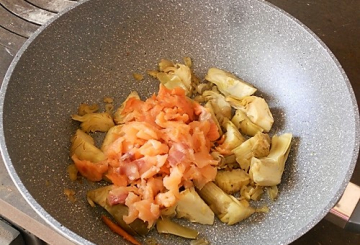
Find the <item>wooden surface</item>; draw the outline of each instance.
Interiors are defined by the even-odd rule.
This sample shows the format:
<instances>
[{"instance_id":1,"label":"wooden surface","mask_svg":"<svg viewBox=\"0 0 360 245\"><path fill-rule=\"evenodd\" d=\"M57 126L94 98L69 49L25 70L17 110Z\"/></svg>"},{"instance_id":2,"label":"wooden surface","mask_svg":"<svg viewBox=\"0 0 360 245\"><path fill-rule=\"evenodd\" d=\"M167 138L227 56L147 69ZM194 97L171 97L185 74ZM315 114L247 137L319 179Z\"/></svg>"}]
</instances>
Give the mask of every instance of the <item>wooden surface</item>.
<instances>
[{"instance_id":1,"label":"wooden surface","mask_svg":"<svg viewBox=\"0 0 360 245\"><path fill-rule=\"evenodd\" d=\"M337 58L347 74L352 85L359 104L360 100L360 0L285 0L267 0L286 11L298 19L312 30L327 45ZM21 46L26 40L36 29L54 16L60 11L76 2L77 1L63 0L0 0L0 80L1 82L11 61ZM306 234L291 245L299 245L304 244L313 245L345 245L360 244L360 235L346 231L325 220L323 220ZM351 181L360 186L360 165L359 160ZM29 210L29 207L25 207L23 212L28 213L37 221L42 220ZM20 196L14 188L10 192L15 192L15 196ZM4 171L3 163L1 162L0 170ZM3 178L1 181L1 188L4 184ZM20 203L26 203L21 200ZM40 222L34 222L35 225Z\"/></svg>"}]
</instances>

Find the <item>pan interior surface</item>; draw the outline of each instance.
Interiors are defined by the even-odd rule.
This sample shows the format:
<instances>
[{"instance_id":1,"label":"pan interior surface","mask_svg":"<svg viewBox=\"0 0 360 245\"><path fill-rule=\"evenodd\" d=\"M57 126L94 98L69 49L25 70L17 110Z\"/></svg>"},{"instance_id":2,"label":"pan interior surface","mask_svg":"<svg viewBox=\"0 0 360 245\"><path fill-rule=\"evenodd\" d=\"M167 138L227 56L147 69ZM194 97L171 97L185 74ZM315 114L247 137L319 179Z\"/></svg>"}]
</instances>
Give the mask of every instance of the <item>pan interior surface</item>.
<instances>
[{"instance_id":1,"label":"pan interior surface","mask_svg":"<svg viewBox=\"0 0 360 245\"><path fill-rule=\"evenodd\" d=\"M232 72L258 88L258 94L268 101L276 122L270 134L289 132L293 133L294 140L281 185L279 198L274 202L265 202L271 210L266 214L256 214L236 226L229 226L216 222L215 226L188 225L195 228L213 244L286 244L296 239L318 222L336 202L349 180L356 162L359 145L359 117L354 95L346 77L335 59L325 46L304 27L286 14L264 2L251 0L203 1L90 0L65 13L50 24L30 40L12 65L2 88L2 128L4 133L1 144L5 162L12 178L16 181L21 192L42 217L65 236L80 244L121 244L122 240L110 231L99 219L102 209L89 207L85 197L86 191L99 185L85 182L72 182L68 177L66 169L71 162L69 156L70 138L79 125L70 119L80 103L102 103L104 97L113 97L117 107L131 91L137 90L144 99L158 90L158 83L149 77L142 81L133 80L132 73L144 73L149 69L155 69L160 58L181 61L184 56L192 57L196 74L203 78L209 67L218 67ZM184 240L169 236L158 236L154 230L149 236L156 238L160 244L183 244ZM64 196L64 188L75 190L76 202L72 203Z\"/></svg>"}]
</instances>

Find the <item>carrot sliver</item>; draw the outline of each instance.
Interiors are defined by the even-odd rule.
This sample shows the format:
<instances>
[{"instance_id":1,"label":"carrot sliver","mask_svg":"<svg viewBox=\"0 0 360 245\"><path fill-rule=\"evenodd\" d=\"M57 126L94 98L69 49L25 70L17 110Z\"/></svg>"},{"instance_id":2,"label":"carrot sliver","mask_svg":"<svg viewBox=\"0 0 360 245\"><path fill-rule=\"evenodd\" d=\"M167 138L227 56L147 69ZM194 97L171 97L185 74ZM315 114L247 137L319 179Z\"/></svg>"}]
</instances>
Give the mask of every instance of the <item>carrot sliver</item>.
<instances>
[{"instance_id":1,"label":"carrot sliver","mask_svg":"<svg viewBox=\"0 0 360 245\"><path fill-rule=\"evenodd\" d=\"M108 217L104 216L101 217L101 218L104 223L114 232L121 236L126 240L130 242L135 245L141 245L134 237L129 234L119 226L111 221Z\"/></svg>"}]
</instances>

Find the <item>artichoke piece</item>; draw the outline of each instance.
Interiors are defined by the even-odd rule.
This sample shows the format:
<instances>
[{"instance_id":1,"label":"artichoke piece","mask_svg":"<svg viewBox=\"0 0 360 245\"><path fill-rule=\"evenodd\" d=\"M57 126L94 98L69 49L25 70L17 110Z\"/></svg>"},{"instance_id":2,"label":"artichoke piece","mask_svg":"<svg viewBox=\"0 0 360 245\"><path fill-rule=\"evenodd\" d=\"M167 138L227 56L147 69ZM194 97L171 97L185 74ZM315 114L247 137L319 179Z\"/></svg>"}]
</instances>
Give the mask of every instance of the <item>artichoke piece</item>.
<instances>
[{"instance_id":1,"label":"artichoke piece","mask_svg":"<svg viewBox=\"0 0 360 245\"><path fill-rule=\"evenodd\" d=\"M172 73L180 78L182 82L189 91L191 88L191 74L192 74L191 70L188 66L181 64L176 64L174 68L170 68L166 69L166 72L171 74Z\"/></svg>"},{"instance_id":2,"label":"artichoke piece","mask_svg":"<svg viewBox=\"0 0 360 245\"><path fill-rule=\"evenodd\" d=\"M226 194L224 191L213 182L209 182L200 190L198 190L199 195L200 195L222 222L229 224L227 225L232 225L241 221L245 219L255 212L255 209L249 206L246 206L241 202L231 195Z\"/></svg>"},{"instance_id":3,"label":"artichoke piece","mask_svg":"<svg viewBox=\"0 0 360 245\"><path fill-rule=\"evenodd\" d=\"M222 170L218 171L215 180L216 185L220 187L223 191L229 194L233 194L240 191L240 189L244 186L248 185L250 181L250 179L248 175L244 170L240 169L235 169L231 170Z\"/></svg>"},{"instance_id":4,"label":"artichoke piece","mask_svg":"<svg viewBox=\"0 0 360 245\"><path fill-rule=\"evenodd\" d=\"M256 212L259 213L269 213L270 210L269 209L267 206L262 206L264 207L256 208Z\"/></svg>"},{"instance_id":5,"label":"artichoke piece","mask_svg":"<svg viewBox=\"0 0 360 245\"><path fill-rule=\"evenodd\" d=\"M96 104L90 105L82 103L82 105L81 103L78 109L78 115L82 116L89 113L94 113L98 111L99 110L99 106Z\"/></svg>"},{"instance_id":6,"label":"artichoke piece","mask_svg":"<svg viewBox=\"0 0 360 245\"><path fill-rule=\"evenodd\" d=\"M233 74L229 72L216 68L210 68L205 78L206 80L215 84L216 84L221 93L222 93L226 96L231 95L238 99L251 95L255 93L257 89L252 86L241 79L237 77Z\"/></svg>"},{"instance_id":7,"label":"artichoke piece","mask_svg":"<svg viewBox=\"0 0 360 245\"><path fill-rule=\"evenodd\" d=\"M211 101L214 108L214 113L215 111L216 116L221 115L221 116L226 118L230 118L231 116L232 109L230 104L228 103L223 95L214 91L208 90L206 92L205 90L202 94L206 101ZM217 119L220 121L222 121L218 119L220 118Z\"/></svg>"},{"instance_id":8,"label":"artichoke piece","mask_svg":"<svg viewBox=\"0 0 360 245\"><path fill-rule=\"evenodd\" d=\"M209 100L204 106L210 113L211 115L211 119L212 117L213 123L214 121L216 125L218 129L218 130L220 137L223 133L220 125L215 114L212 103Z\"/></svg>"},{"instance_id":9,"label":"artichoke piece","mask_svg":"<svg viewBox=\"0 0 360 245\"><path fill-rule=\"evenodd\" d=\"M249 195L251 200L257 201L260 200L261 197L264 191L262 186L256 185L258 186L252 187L254 186L250 186L248 192Z\"/></svg>"},{"instance_id":10,"label":"artichoke piece","mask_svg":"<svg viewBox=\"0 0 360 245\"><path fill-rule=\"evenodd\" d=\"M162 71L155 74L157 75L157 79L166 87L170 89L172 89L176 87L180 87L184 89L185 90L187 95L191 95L192 89L192 84L191 86L192 78L192 74L191 70L188 66L181 64L176 64L172 66L168 66L159 70Z\"/></svg>"},{"instance_id":11,"label":"artichoke piece","mask_svg":"<svg viewBox=\"0 0 360 245\"><path fill-rule=\"evenodd\" d=\"M73 203L76 201L75 195L75 191L71 189L65 188L64 189L64 193L68 200Z\"/></svg>"},{"instance_id":12,"label":"artichoke piece","mask_svg":"<svg viewBox=\"0 0 360 245\"><path fill-rule=\"evenodd\" d=\"M249 136L253 136L259 132L263 132L265 130L259 126L253 123L246 115L246 113L241 110L236 110L236 111L232 119L231 120L234 124L240 131L242 133Z\"/></svg>"},{"instance_id":13,"label":"artichoke piece","mask_svg":"<svg viewBox=\"0 0 360 245\"><path fill-rule=\"evenodd\" d=\"M185 65L189 67L190 68L192 68L192 59L189 57L184 57L183 60Z\"/></svg>"},{"instance_id":14,"label":"artichoke piece","mask_svg":"<svg viewBox=\"0 0 360 245\"><path fill-rule=\"evenodd\" d=\"M249 169L252 157L264 157L268 155L270 150L270 138L268 134L258 133L256 135L250 138L243 143L231 151L236 155L236 160L239 164L241 168L247 172Z\"/></svg>"},{"instance_id":15,"label":"artichoke piece","mask_svg":"<svg viewBox=\"0 0 360 245\"><path fill-rule=\"evenodd\" d=\"M235 164L234 165L235 167L237 164L238 168L239 166L236 161L236 157L235 154L231 154L231 155L224 156L225 163L229 165Z\"/></svg>"},{"instance_id":16,"label":"artichoke piece","mask_svg":"<svg viewBox=\"0 0 360 245\"><path fill-rule=\"evenodd\" d=\"M121 128L122 130L122 125L116 125L108 130L102 144L101 149L105 154L111 144L119 137L122 135Z\"/></svg>"},{"instance_id":17,"label":"artichoke piece","mask_svg":"<svg viewBox=\"0 0 360 245\"><path fill-rule=\"evenodd\" d=\"M198 233L196 230L186 227L180 225L174 222L169 219L165 218L161 219L159 219L156 224L157 231L160 233L170 234L178 236L185 238L194 239L196 239L198 235Z\"/></svg>"},{"instance_id":18,"label":"artichoke piece","mask_svg":"<svg viewBox=\"0 0 360 245\"><path fill-rule=\"evenodd\" d=\"M169 67L173 67L175 66L173 62L169 60L163 59L161 59L158 65L159 67L159 71L161 71L161 72L165 70L165 69Z\"/></svg>"},{"instance_id":19,"label":"artichoke piece","mask_svg":"<svg viewBox=\"0 0 360 245\"><path fill-rule=\"evenodd\" d=\"M254 188L250 185L246 186L242 186L242 187L240 191L240 200L246 199L244 200L250 200L251 198L250 193L250 189L252 188Z\"/></svg>"},{"instance_id":20,"label":"artichoke piece","mask_svg":"<svg viewBox=\"0 0 360 245\"><path fill-rule=\"evenodd\" d=\"M110 114L105 112L106 113L89 113L82 116L76 115L72 115L73 120L81 122L80 126L83 131L88 132L93 132L97 131L104 132L108 131L110 128L114 126L114 122Z\"/></svg>"},{"instance_id":21,"label":"artichoke piece","mask_svg":"<svg viewBox=\"0 0 360 245\"><path fill-rule=\"evenodd\" d=\"M95 207L95 203L99 205L105 209L116 221L121 227L129 233L133 235L145 235L150 231L147 227L147 222L143 222L142 220L138 219L134 220L131 224L126 224L123 219L123 216L126 216L128 213L128 207L121 204L117 204L112 206L108 204L107 199L109 191L114 187L111 185L99 188L87 192L87 199L89 203L92 207Z\"/></svg>"},{"instance_id":22,"label":"artichoke piece","mask_svg":"<svg viewBox=\"0 0 360 245\"><path fill-rule=\"evenodd\" d=\"M271 186L279 184L281 182L281 178L283 170L281 166L274 160L270 158L266 158L260 159L253 157L251 161L251 163L249 173L254 182L255 182L260 185L265 186Z\"/></svg>"},{"instance_id":23,"label":"artichoke piece","mask_svg":"<svg viewBox=\"0 0 360 245\"><path fill-rule=\"evenodd\" d=\"M214 213L209 207L201 198L193 187L192 187L185 190L180 193L180 197L177 203L176 211L177 215L176 218L183 218L187 219L192 222L196 222L198 223L212 225L214 222Z\"/></svg>"},{"instance_id":24,"label":"artichoke piece","mask_svg":"<svg viewBox=\"0 0 360 245\"><path fill-rule=\"evenodd\" d=\"M196 88L196 92L200 94L202 94L206 91L211 90L211 83L201 83L197 85ZM204 100L205 102L205 100L204 96L202 96Z\"/></svg>"},{"instance_id":25,"label":"artichoke piece","mask_svg":"<svg viewBox=\"0 0 360 245\"><path fill-rule=\"evenodd\" d=\"M122 113L128 100L131 98L141 99L136 91L132 91L121 105L115 112L114 115L114 120L116 124L122 124L124 123L124 119L125 117Z\"/></svg>"},{"instance_id":26,"label":"artichoke piece","mask_svg":"<svg viewBox=\"0 0 360 245\"><path fill-rule=\"evenodd\" d=\"M75 164L70 164L69 166L68 164L67 171L69 175L69 178L73 181L77 180L78 173L78 169L76 168Z\"/></svg>"},{"instance_id":27,"label":"artichoke piece","mask_svg":"<svg viewBox=\"0 0 360 245\"><path fill-rule=\"evenodd\" d=\"M106 112L111 115L113 114L114 105L113 102L114 102L113 98L109 97L105 97L103 101L104 101L105 105L105 112Z\"/></svg>"},{"instance_id":28,"label":"artichoke piece","mask_svg":"<svg viewBox=\"0 0 360 245\"><path fill-rule=\"evenodd\" d=\"M267 193L270 199L270 200L274 201L278 196L278 189L276 185L274 186L268 187L267 189Z\"/></svg>"},{"instance_id":29,"label":"artichoke piece","mask_svg":"<svg viewBox=\"0 0 360 245\"><path fill-rule=\"evenodd\" d=\"M199 238L195 240L192 240L190 243L190 245L209 245L210 243L204 238Z\"/></svg>"},{"instance_id":30,"label":"artichoke piece","mask_svg":"<svg viewBox=\"0 0 360 245\"><path fill-rule=\"evenodd\" d=\"M258 156L262 156L263 157L268 155L270 150L270 139L269 135L261 133L257 133L256 135L247 140L243 143L231 151L236 155L236 160L239 164L241 168L247 172L249 170L250 166L251 158L256 155Z\"/></svg>"},{"instance_id":31,"label":"artichoke piece","mask_svg":"<svg viewBox=\"0 0 360 245\"><path fill-rule=\"evenodd\" d=\"M281 179L289 152L292 138L292 134L288 133L278 136L272 136L271 147L270 152L267 157L259 158L255 156L251 159L251 163L249 173L250 178L257 184L261 186L271 186L278 185L281 181Z\"/></svg>"},{"instance_id":32,"label":"artichoke piece","mask_svg":"<svg viewBox=\"0 0 360 245\"><path fill-rule=\"evenodd\" d=\"M220 152L216 151L213 151L210 153L214 160L216 160L218 163L217 167L218 169L222 169L227 167L227 163L226 163L224 155L223 156Z\"/></svg>"},{"instance_id":33,"label":"artichoke piece","mask_svg":"<svg viewBox=\"0 0 360 245\"><path fill-rule=\"evenodd\" d=\"M172 218L176 216L176 206L177 208L176 204L174 205L173 205L169 207L165 208L161 210L161 217L163 217Z\"/></svg>"},{"instance_id":34,"label":"artichoke piece","mask_svg":"<svg viewBox=\"0 0 360 245\"><path fill-rule=\"evenodd\" d=\"M71 142L72 144L70 150L70 156L76 155L80 160L86 160L95 163L97 163L106 159L106 157L104 153L94 145L94 139L89 135L82 131L83 130L78 129L73 137L72 136Z\"/></svg>"},{"instance_id":35,"label":"artichoke piece","mask_svg":"<svg viewBox=\"0 0 360 245\"><path fill-rule=\"evenodd\" d=\"M224 161L226 165L227 169L234 169L239 168L239 164L237 163L235 154L232 154L224 156Z\"/></svg>"},{"instance_id":36,"label":"artichoke piece","mask_svg":"<svg viewBox=\"0 0 360 245\"><path fill-rule=\"evenodd\" d=\"M156 70L147 70L147 74L154 78L157 78L157 74L160 72Z\"/></svg>"},{"instance_id":37,"label":"artichoke piece","mask_svg":"<svg viewBox=\"0 0 360 245\"><path fill-rule=\"evenodd\" d=\"M230 151L230 152L235 148L242 144L245 140L245 139L241 134L236 127L231 121L227 120L226 125L225 123L226 128L225 139L223 143L219 146L219 148Z\"/></svg>"},{"instance_id":38,"label":"artichoke piece","mask_svg":"<svg viewBox=\"0 0 360 245\"><path fill-rule=\"evenodd\" d=\"M111 115L113 113L114 105L109 103L105 105L105 112Z\"/></svg>"},{"instance_id":39,"label":"artichoke piece","mask_svg":"<svg viewBox=\"0 0 360 245\"><path fill-rule=\"evenodd\" d=\"M234 169L239 167L239 165L236 161L236 156L233 154L227 155L223 155L217 151L212 151L211 154L215 161L216 159L218 162L217 168L220 169Z\"/></svg>"},{"instance_id":40,"label":"artichoke piece","mask_svg":"<svg viewBox=\"0 0 360 245\"><path fill-rule=\"evenodd\" d=\"M197 88L201 81L200 80L194 73L192 69L193 65L192 59L189 57L185 57L184 56L183 61L185 65L185 66L189 67L191 72L191 92L189 93L190 95L194 93L195 95L198 91Z\"/></svg>"},{"instance_id":41,"label":"artichoke piece","mask_svg":"<svg viewBox=\"0 0 360 245\"><path fill-rule=\"evenodd\" d=\"M137 73L133 73L133 75L134 79L138 81L142 81L144 78L145 77L141 74Z\"/></svg>"},{"instance_id":42,"label":"artichoke piece","mask_svg":"<svg viewBox=\"0 0 360 245\"><path fill-rule=\"evenodd\" d=\"M193 100L199 103L204 103L205 101L204 97L202 95L198 95L194 97Z\"/></svg>"},{"instance_id":43,"label":"artichoke piece","mask_svg":"<svg viewBox=\"0 0 360 245\"><path fill-rule=\"evenodd\" d=\"M107 104L112 104L114 101L112 97L104 97L103 102Z\"/></svg>"},{"instance_id":44,"label":"artichoke piece","mask_svg":"<svg viewBox=\"0 0 360 245\"><path fill-rule=\"evenodd\" d=\"M157 74L157 78L166 88L171 89L178 87L180 87L186 91L189 89L186 86L179 77L174 75L175 74L169 74L161 72L160 72L158 73Z\"/></svg>"},{"instance_id":45,"label":"artichoke piece","mask_svg":"<svg viewBox=\"0 0 360 245\"><path fill-rule=\"evenodd\" d=\"M247 96L239 100L233 96L227 96L226 99L235 109L239 109L245 112L246 116L255 124L262 128L265 132L269 132L274 122L274 120L267 103L263 98L255 96Z\"/></svg>"},{"instance_id":46,"label":"artichoke piece","mask_svg":"<svg viewBox=\"0 0 360 245\"><path fill-rule=\"evenodd\" d=\"M191 95L192 93L196 94L198 91L198 85L200 85L201 81L199 77L196 76L192 70L191 71L191 83L192 91Z\"/></svg>"}]
</instances>

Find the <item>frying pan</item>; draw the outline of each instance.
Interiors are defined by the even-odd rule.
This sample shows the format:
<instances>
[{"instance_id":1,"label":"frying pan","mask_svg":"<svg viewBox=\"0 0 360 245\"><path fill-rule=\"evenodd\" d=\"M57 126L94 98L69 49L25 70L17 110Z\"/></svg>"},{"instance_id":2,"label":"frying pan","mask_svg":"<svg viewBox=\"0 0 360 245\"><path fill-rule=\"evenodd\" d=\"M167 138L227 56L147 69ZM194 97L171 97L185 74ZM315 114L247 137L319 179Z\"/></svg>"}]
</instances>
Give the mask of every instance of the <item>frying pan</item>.
<instances>
[{"instance_id":1,"label":"frying pan","mask_svg":"<svg viewBox=\"0 0 360 245\"><path fill-rule=\"evenodd\" d=\"M91 208L85 199L86 190L98 187L95 183L70 181L65 170L70 161L68 154L70 145L69 139L79 125L70 119L80 103L102 103L104 96L113 97L117 107L131 90L136 90L144 98L157 91L158 83L148 77L140 82L132 79L132 73L144 73L148 69L155 69L158 61L162 58L180 61L184 56L192 56L196 73L202 78L209 67L218 67L233 72L258 88L258 94L268 101L275 119L275 124L271 133L293 132L294 138L292 147L280 187L280 196L276 202L266 202L271 210L268 214L256 214L237 225L229 226L217 222L214 226L189 225L195 228L213 244L287 244L298 238L321 220L340 197L348 182L355 166L359 148L359 115L355 97L349 82L338 62L325 45L308 29L292 17L268 3L256 0L202 1L91 0L82 2L62 13L55 19L40 28L23 46L12 63L5 77L1 90L1 135L0 142L3 159L11 177L24 197L39 215L61 234L78 244L125 244L122 239L110 232L98 219L103 212L100 208ZM149 234L163 244L184 244L184 240L170 236L157 236L155 231ZM63 193L65 187L76 191L76 203L70 203Z\"/></svg>"}]
</instances>

